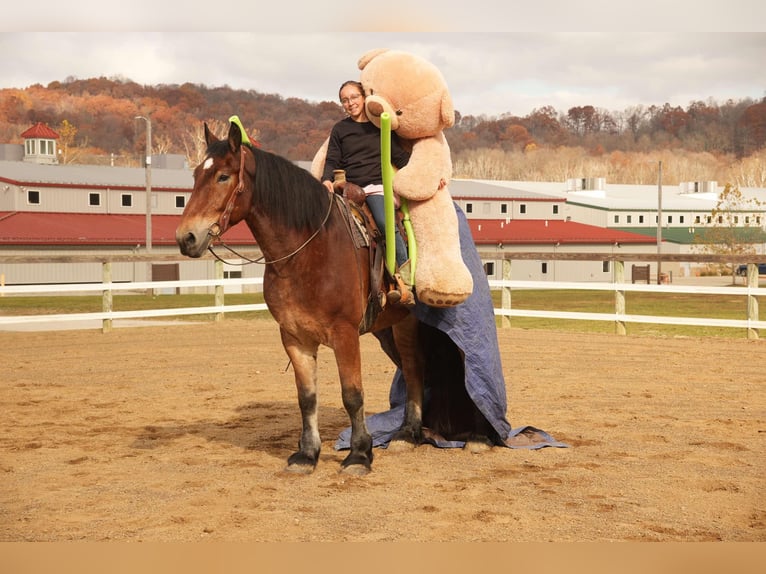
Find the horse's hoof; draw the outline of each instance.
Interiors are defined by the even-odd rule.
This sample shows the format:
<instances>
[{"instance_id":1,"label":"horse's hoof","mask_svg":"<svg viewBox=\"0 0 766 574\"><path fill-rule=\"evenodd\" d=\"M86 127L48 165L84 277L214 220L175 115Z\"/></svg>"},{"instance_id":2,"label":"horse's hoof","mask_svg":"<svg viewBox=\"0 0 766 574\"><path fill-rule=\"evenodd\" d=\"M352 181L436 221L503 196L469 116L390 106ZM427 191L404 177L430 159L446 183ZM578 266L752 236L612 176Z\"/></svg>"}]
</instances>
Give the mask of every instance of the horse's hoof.
<instances>
[{"instance_id":1,"label":"horse's hoof","mask_svg":"<svg viewBox=\"0 0 766 574\"><path fill-rule=\"evenodd\" d=\"M307 475L312 474L315 469L315 465L309 464L300 464L297 463L293 464L289 464L284 470L286 473Z\"/></svg>"},{"instance_id":2,"label":"horse's hoof","mask_svg":"<svg viewBox=\"0 0 766 574\"><path fill-rule=\"evenodd\" d=\"M346 466L341 466L340 473L345 475L350 476L362 477L368 475L371 471L371 467L367 466L363 464L354 464Z\"/></svg>"},{"instance_id":3,"label":"horse's hoof","mask_svg":"<svg viewBox=\"0 0 766 574\"><path fill-rule=\"evenodd\" d=\"M358 454L349 454L341 464L340 473L353 476L363 476L367 474L371 471L371 466L372 456L357 453Z\"/></svg>"},{"instance_id":4,"label":"horse's hoof","mask_svg":"<svg viewBox=\"0 0 766 574\"><path fill-rule=\"evenodd\" d=\"M389 443L387 450L394 453L399 453L410 452L414 450L418 445L414 441L402 438L393 438Z\"/></svg>"},{"instance_id":5,"label":"horse's hoof","mask_svg":"<svg viewBox=\"0 0 766 574\"><path fill-rule=\"evenodd\" d=\"M298 474L310 474L314 471L317 462L316 458L313 458L299 451L291 455L288 459L288 466L284 469L287 472Z\"/></svg>"},{"instance_id":6,"label":"horse's hoof","mask_svg":"<svg viewBox=\"0 0 766 574\"><path fill-rule=\"evenodd\" d=\"M395 434L389 443L387 450L394 452L409 452L413 450L422 443L422 433L407 429L402 429Z\"/></svg>"},{"instance_id":7,"label":"horse's hoof","mask_svg":"<svg viewBox=\"0 0 766 574\"><path fill-rule=\"evenodd\" d=\"M475 438L468 439L465 444L464 449L473 454L480 454L488 451L492 449L493 445L491 441L486 437L473 437Z\"/></svg>"}]
</instances>

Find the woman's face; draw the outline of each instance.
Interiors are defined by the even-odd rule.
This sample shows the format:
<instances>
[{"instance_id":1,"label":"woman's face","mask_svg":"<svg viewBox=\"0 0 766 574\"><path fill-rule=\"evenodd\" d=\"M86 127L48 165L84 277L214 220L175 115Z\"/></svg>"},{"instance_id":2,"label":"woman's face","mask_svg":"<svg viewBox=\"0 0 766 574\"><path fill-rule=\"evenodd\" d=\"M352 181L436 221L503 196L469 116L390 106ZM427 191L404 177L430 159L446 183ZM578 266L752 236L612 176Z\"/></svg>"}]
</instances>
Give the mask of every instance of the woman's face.
<instances>
[{"instance_id":1,"label":"woman's face","mask_svg":"<svg viewBox=\"0 0 766 574\"><path fill-rule=\"evenodd\" d=\"M361 121L367 118L364 112L364 97L356 86L352 85L347 85L340 91L340 101L344 110L350 117L356 121Z\"/></svg>"}]
</instances>

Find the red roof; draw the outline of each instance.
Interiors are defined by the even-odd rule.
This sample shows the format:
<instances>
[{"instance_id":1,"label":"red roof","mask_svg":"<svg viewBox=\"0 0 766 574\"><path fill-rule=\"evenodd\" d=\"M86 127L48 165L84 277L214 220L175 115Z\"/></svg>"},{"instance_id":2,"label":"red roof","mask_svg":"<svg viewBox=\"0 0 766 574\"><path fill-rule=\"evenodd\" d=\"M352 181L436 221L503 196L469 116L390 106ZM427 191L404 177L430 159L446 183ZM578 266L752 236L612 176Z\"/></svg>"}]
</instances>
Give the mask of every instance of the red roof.
<instances>
[{"instance_id":1,"label":"red roof","mask_svg":"<svg viewBox=\"0 0 766 574\"><path fill-rule=\"evenodd\" d=\"M94 245L127 246L144 245L146 237L146 215L125 215L103 214L9 212L0 212L0 245ZM180 215L152 215L152 245L175 245L175 230L180 220ZM226 231L224 238L228 243L239 245L256 245L250 231L243 222Z\"/></svg>"},{"instance_id":2,"label":"red roof","mask_svg":"<svg viewBox=\"0 0 766 574\"><path fill-rule=\"evenodd\" d=\"M568 221L556 220L533 220L515 219L510 221L494 219L469 219L468 221L475 243L488 245L502 243L506 245L539 244L601 244L608 243L637 244L656 244L656 239L644 235Z\"/></svg>"},{"instance_id":3,"label":"red roof","mask_svg":"<svg viewBox=\"0 0 766 574\"><path fill-rule=\"evenodd\" d=\"M39 122L21 134L21 138L35 138L56 139L60 138L59 134L42 122Z\"/></svg>"},{"instance_id":4,"label":"red roof","mask_svg":"<svg viewBox=\"0 0 766 574\"><path fill-rule=\"evenodd\" d=\"M72 213L0 212L0 245L117 245L132 246L145 244L145 215L86 214ZM561 244L656 244L655 238L644 235L568 221L554 220L522 220L468 219L469 226L476 244L490 245L502 243L506 245ZM180 215L152 215L152 245L175 245L175 230L180 220ZM239 245L256 245L255 241L246 225L241 222L226 232L224 239L229 243Z\"/></svg>"}]
</instances>

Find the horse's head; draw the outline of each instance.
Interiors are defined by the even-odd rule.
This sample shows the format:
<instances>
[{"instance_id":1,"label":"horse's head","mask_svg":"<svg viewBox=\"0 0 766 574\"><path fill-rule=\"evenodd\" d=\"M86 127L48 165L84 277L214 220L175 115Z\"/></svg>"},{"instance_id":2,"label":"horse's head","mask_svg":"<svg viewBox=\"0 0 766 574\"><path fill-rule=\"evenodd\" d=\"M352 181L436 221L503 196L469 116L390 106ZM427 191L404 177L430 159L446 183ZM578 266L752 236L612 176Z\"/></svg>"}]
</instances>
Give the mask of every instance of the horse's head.
<instances>
[{"instance_id":1,"label":"horse's head","mask_svg":"<svg viewBox=\"0 0 766 574\"><path fill-rule=\"evenodd\" d=\"M243 219L247 212L247 200L252 197L251 177L254 171L254 157L251 150L242 144L242 133L238 125L232 121L227 139L221 140L211 133L206 123L204 127L207 149L205 160L194 169L194 187L190 199L183 212L181 221L176 230L176 239L182 254L195 258L202 256L214 238L218 238L231 226Z\"/></svg>"}]
</instances>

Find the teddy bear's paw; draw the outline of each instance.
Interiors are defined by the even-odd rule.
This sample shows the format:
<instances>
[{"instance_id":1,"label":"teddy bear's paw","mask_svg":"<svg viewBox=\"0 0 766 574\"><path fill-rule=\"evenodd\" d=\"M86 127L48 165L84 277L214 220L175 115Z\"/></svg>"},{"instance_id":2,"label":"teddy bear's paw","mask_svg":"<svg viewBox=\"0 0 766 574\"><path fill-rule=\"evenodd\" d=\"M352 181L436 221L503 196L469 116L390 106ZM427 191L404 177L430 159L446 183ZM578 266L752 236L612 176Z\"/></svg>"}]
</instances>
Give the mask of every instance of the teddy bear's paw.
<instances>
[{"instance_id":1,"label":"teddy bear's paw","mask_svg":"<svg viewBox=\"0 0 766 574\"><path fill-rule=\"evenodd\" d=\"M432 307L443 308L456 306L464 302L471 294L471 292L447 292L426 288L417 288L417 295L418 301Z\"/></svg>"}]
</instances>

